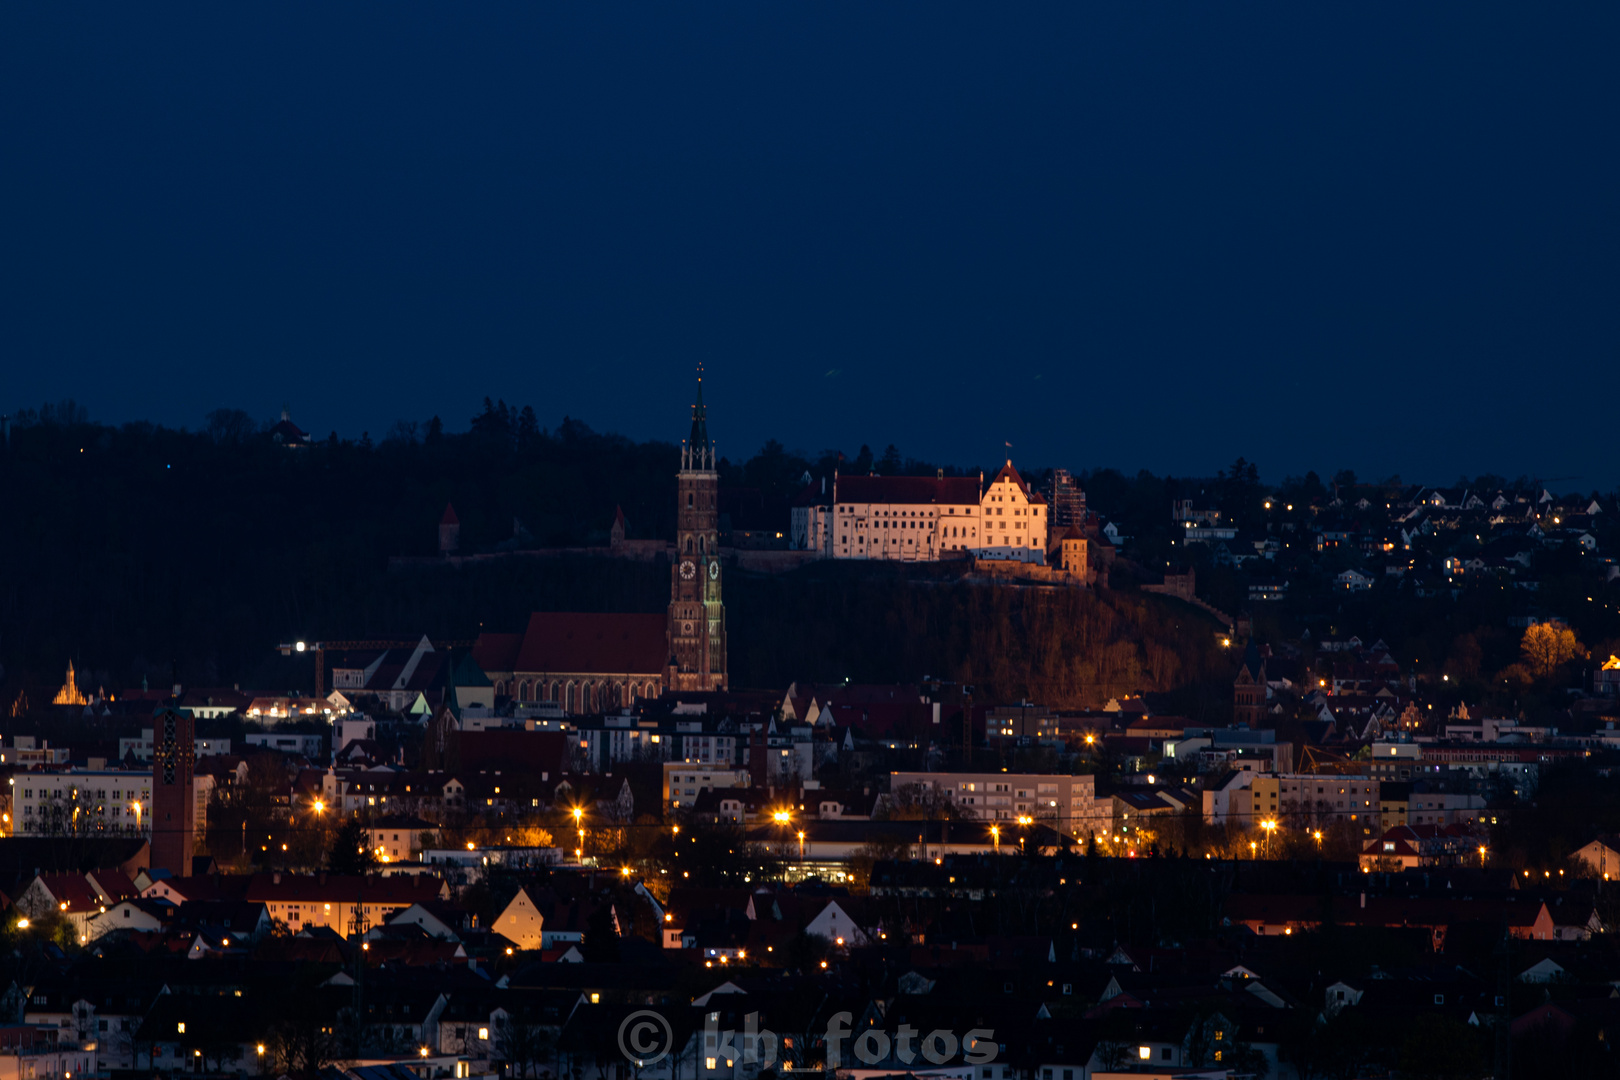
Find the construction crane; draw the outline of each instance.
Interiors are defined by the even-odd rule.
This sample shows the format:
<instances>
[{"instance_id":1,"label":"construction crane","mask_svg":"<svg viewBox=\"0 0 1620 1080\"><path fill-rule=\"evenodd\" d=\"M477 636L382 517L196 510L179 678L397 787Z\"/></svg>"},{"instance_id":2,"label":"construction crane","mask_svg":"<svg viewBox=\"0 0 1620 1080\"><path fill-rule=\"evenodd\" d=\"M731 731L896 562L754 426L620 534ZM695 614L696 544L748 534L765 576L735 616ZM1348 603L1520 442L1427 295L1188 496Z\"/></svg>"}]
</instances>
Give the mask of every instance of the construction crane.
<instances>
[{"instance_id":1,"label":"construction crane","mask_svg":"<svg viewBox=\"0 0 1620 1080\"><path fill-rule=\"evenodd\" d=\"M1353 761L1349 757L1320 748L1307 745L1303 747L1302 762L1302 772L1309 774L1327 773L1332 774L1340 774L1359 771L1359 764Z\"/></svg>"},{"instance_id":2,"label":"construction crane","mask_svg":"<svg viewBox=\"0 0 1620 1080\"><path fill-rule=\"evenodd\" d=\"M372 649L415 648L422 639L373 639L371 640L299 641L279 644L278 649L283 656L313 652L315 661L315 697L324 698L324 658L327 651L345 651L355 649ZM473 647L475 640L458 639L428 642L435 651Z\"/></svg>"}]
</instances>

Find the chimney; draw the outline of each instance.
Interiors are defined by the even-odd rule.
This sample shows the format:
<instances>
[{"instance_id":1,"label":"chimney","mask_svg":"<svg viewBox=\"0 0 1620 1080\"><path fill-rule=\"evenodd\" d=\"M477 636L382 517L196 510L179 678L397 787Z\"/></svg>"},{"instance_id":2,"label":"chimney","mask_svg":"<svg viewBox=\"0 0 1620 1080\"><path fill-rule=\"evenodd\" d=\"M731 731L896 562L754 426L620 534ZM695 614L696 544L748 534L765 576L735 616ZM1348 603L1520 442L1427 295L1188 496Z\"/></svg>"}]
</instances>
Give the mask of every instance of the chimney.
<instances>
[{"instance_id":1,"label":"chimney","mask_svg":"<svg viewBox=\"0 0 1620 1080\"><path fill-rule=\"evenodd\" d=\"M1366 894L1364 891L1360 893L1360 907L1365 910L1366 907Z\"/></svg>"},{"instance_id":2,"label":"chimney","mask_svg":"<svg viewBox=\"0 0 1620 1080\"><path fill-rule=\"evenodd\" d=\"M274 871L272 875L272 884L278 886L281 884L282 875L281 871Z\"/></svg>"}]
</instances>

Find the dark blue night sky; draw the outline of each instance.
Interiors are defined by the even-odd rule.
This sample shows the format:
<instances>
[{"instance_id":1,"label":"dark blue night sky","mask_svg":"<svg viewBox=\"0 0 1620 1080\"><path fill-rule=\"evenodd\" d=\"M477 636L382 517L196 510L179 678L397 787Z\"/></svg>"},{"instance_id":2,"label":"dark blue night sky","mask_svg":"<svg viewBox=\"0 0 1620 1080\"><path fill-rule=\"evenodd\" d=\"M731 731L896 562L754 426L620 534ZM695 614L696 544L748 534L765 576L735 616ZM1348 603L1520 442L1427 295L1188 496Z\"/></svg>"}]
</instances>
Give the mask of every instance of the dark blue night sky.
<instances>
[{"instance_id":1,"label":"dark blue night sky","mask_svg":"<svg viewBox=\"0 0 1620 1080\"><path fill-rule=\"evenodd\" d=\"M383 5L5 5L0 21L0 408L76 396L96 419L196 426L218 405L274 417L285 400L306 429L352 437L437 413L460 429L488 394L636 437L678 438L699 359L722 453L747 456L770 436L807 451L896 443L906 454L967 465L994 462L1009 441L1019 462L1207 474L1244 454L1270 479L1311 468L1448 483L1463 471L1577 477L1580 489L1620 482L1610 431L1620 290L1619 7L1553 11L1534 5L389 4Z\"/></svg>"}]
</instances>

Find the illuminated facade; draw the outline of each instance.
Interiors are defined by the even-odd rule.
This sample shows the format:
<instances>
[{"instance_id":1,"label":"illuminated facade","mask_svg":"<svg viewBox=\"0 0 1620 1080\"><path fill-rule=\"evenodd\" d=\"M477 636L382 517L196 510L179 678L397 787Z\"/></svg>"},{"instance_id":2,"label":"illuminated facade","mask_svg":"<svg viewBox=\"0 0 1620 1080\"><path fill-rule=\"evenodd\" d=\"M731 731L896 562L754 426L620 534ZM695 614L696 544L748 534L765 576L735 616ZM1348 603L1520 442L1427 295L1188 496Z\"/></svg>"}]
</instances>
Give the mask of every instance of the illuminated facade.
<instances>
[{"instance_id":1,"label":"illuminated facade","mask_svg":"<svg viewBox=\"0 0 1620 1080\"><path fill-rule=\"evenodd\" d=\"M981 492L981 477L929 477L835 476L829 506L795 507L794 537L802 535L805 549L820 549L825 556L840 559L869 559L913 562L971 555L980 559L1045 563L1048 527L1046 498L1028 487L1009 460Z\"/></svg>"},{"instance_id":2,"label":"illuminated facade","mask_svg":"<svg viewBox=\"0 0 1620 1080\"><path fill-rule=\"evenodd\" d=\"M667 633L670 659L665 684L668 689L680 691L713 691L727 688L726 633L719 548L718 476L715 452L707 432L700 374L690 436L681 453L681 468L677 476L677 530L675 555L671 567L671 600L668 608Z\"/></svg>"},{"instance_id":3,"label":"illuminated facade","mask_svg":"<svg viewBox=\"0 0 1620 1080\"><path fill-rule=\"evenodd\" d=\"M76 684L76 677L73 665L69 662L66 672L66 678L65 683L55 696L52 703L56 705L82 705L87 704L87 700Z\"/></svg>"}]
</instances>

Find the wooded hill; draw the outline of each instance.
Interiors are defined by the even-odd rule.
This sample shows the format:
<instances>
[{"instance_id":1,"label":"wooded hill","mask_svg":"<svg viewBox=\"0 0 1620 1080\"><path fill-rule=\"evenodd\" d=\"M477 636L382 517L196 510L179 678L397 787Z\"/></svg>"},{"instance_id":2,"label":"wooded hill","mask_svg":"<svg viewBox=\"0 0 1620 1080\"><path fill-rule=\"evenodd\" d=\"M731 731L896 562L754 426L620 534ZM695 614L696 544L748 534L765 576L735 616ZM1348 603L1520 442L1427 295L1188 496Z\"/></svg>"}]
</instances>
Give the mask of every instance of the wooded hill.
<instances>
[{"instance_id":1,"label":"wooded hill","mask_svg":"<svg viewBox=\"0 0 1620 1080\"><path fill-rule=\"evenodd\" d=\"M6 508L0 539L0 694L10 703L23 688L35 705L53 693L70 658L87 690L153 684L279 686L302 675L277 665L276 643L300 639L432 635L466 639L482 629L519 629L530 610L661 611L667 601L668 567L603 559L557 559L518 555L459 570L389 573L390 556L434 554L440 514L452 501L462 522L463 549L486 551L603 544L616 507L623 506L634 536L673 536L675 445L598 434L570 421L551 432L535 426L532 413L493 405L465 433L447 433L440 424L402 425L380 442L319 439L299 450L276 444L242 413L215 413L204 432L177 431L148 424L96 425L70 405L21 416L0 456L0 496ZM1207 617L1173 601L1141 595L971 585L901 568L823 564L778 578L731 573L727 593L734 683L776 687L796 678L890 682L931 676L974 684L993 697L1071 704L1231 677ZM744 464L722 463L722 483L756 492L760 506L783 508L812 462L773 443ZM877 461L866 447L849 465L889 471L932 471L927 463L904 461L892 447Z\"/></svg>"}]
</instances>

